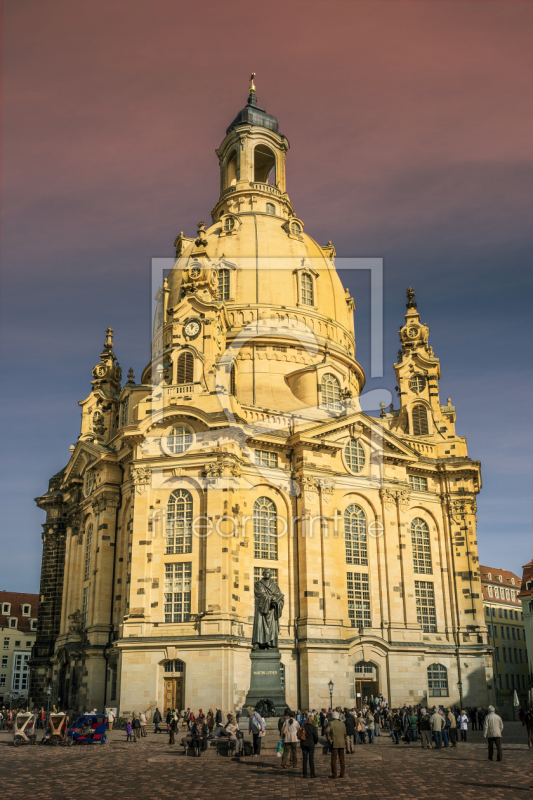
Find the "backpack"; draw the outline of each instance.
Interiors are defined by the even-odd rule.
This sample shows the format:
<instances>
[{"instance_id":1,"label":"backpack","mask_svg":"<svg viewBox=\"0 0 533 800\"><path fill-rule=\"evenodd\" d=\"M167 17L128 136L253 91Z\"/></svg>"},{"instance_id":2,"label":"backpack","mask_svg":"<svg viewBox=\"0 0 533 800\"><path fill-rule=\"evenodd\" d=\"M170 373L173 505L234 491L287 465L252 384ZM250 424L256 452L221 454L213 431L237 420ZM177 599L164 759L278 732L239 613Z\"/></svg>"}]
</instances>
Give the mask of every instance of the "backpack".
<instances>
[{"instance_id":1,"label":"backpack","mask_svg":"<svg viewBox=\"0 0 533 800\"><path fill-rule=\"evenodd\" d=\"M301 726L297 732L297 736L298 740L302 741L306 741L306 734L304 726Z\"/></svg>"}]
</instances>

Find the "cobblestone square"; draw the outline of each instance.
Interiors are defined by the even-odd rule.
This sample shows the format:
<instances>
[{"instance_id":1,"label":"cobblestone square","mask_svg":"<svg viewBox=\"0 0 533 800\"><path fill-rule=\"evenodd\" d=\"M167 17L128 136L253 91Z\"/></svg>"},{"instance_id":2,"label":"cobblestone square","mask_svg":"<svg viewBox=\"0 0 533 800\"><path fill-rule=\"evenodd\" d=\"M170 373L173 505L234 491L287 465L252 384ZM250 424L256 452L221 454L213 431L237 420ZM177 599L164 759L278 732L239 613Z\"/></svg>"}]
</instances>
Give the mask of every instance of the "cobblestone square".
<instances>
[{"instance_id":1,"label":"cobblestone square","mask_svg":"<svg viewBox=\"0 0 533 800\"><path fill-rule=\"evenodd\" d=\"M156 735L152 732L139 743L127 743L125 732L111 731L107 744L66 747L12 746L12 736L4 732L0 733L0 757L3 768L2 795L6 800L37 797L41 800L65 800L94 797L112 800L173 797L202 798L214 796L279 799L291 797L319 798L325 795L334 797L397 798L445 798L456 797L488 800L499 798L527 800L530 790L531 759L525 731L519 723L507 722L504 730L502 763L488 761L486 742L480 732L468 732L468 743L460 743L456 749L424 750L417 744L395 746L387 735L379 737L374 745L357 745L354 754L346 756L346 779L330 780L329 758L319 745L315 752L317 778L313 780L302 778L300 752L298 769L282 770L280 758L270 755L238 760L217 755L213 747L199 759L185 756L180 745L169 746L167 734Z\"/></svg>"}]
</instances>

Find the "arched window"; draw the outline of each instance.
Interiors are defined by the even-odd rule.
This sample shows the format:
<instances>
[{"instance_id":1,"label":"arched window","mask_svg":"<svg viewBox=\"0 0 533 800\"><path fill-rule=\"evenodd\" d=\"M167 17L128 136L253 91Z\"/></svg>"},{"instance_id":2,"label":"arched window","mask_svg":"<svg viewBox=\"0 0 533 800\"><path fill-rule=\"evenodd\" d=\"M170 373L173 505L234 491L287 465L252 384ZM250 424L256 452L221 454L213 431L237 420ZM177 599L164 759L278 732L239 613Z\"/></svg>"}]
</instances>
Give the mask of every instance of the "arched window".
<instances>
[{"instance_id":1,"label":"arched window","mask_svg":"<svg viewBox=\"0 0 533 800\"><path fill-rule=\"evenodd\" d=\"M443 665L437 664L432 664L427 667L428 683L428 692L429 696L440 697L445 697L449 695L448 688L447 670Z\"/></svg>"},{"instance_id":2,"label":"arched window","mask_svg":"<svg viewBox=\"0 0 533 800\"><path fill-rule=\"evenodd\" d=\"M218 286L219 296L220 300L225 301L229 300L230 296L230 270L227 268L223 268L218 271Z\"/></svg>"},{"instance_id":3,"label":"arched window","mask_svg":"<svg viewBox=\"0 0 533 800\"><path fill-rule=\"evenodd\" d=\"M428 574L432 573L432 567L429 534L429 529L425 521L420 518L414 518L411 523L411 531L413 555L414 572Z\"/></svg>"},{"instance_id":4,"label":"arched window","mask_svg":"<svg viewBox=\"0 0 533 800\"><path fill-rule=\"evenodd\" d=\"M188 553L192 552L192 526L193 504L192 496L190 492L184 489L180 489L173 492L170 496L167 507L166 530L166 554L173 554Z\"/></svg>"},{"instance_id":5,"label":"arched window","mask_svg":"<svg viewBox=\"0 0 533 800\"><path fill-rule=\"evenodd\" d=\"M272 185L276 184L276 175L275 170L276 164L274 152L267 145L262 144L255 146L254 155L254 182L268 183Z\"/></svg>"},{"instance_id":6,"label":"arched window","mask_svg":"<svg viewBox=\"0 0 533 800\"><path fill-rule=\"evenodd\" d=\"M270 203L266 203L266 213L271 215L275 215L275 208L274 204Z\"/></svg>"},{"instance_id":7,"label":"arched window","mask_svg":"<svg viewBox=\"0 0 533 800\"><path fill-rule=\"evenodd\" d=\"M180 384L192 383L194 379L194 362L193 355L187 352L182 354L178 357L177 368L177 383Z\"/></svg>"},{"instance_id":8,"label":"arched window","mask_svg":"<svg viewBox=\"0 0 533 800\"><path fill-rule=\"evenodd\" d=\"M255 501L253 511L254 533L254 558L277 560L278 555L277 542L277 512L276 507L273 501L266 497L260 497Z\"/></svg>"},{"instance_id":9,"label":"arched window","mask_svg":"<svg viewBox=\"0 0 533 800\"><path fill-rule=\"evenodd\" d=\"M92 553L93 524L94 523L90 523L87 529L86 534L85 560L84 579L85 581L90 579L90 572Z\"/></svg>"},{"instance_id":10,"label":"arched window","mask_svg":"<svg viewBox=\"0 0 533 800\"><path fill-rule=\"evenodd\" d=\"M224 220L224 231L228 232L229 231L233 230L235 226L235 221L233 217L232 217L227 216Z\"/></svg>"},{"instance_id":11,"label":"arched window","mask_svg":"<svg viewBox=\"0 0 533 800\"><path fill-rule=\"evenodd\" d=\"M290 229L292 234L297 236L301 234L301 226L296 222L292 222L290 226Z\"/></svg>"},{"instance_id":12,"label":"arched window","mask_svg":"<svg viewBox=\"0 0 533 800\"><path fill-rule=\"evenodd\" d=\"M95 484L95 471L87 471L85 475L85 482L84 491L85 497L88 497L92 492L94 488Z\"/></svg>"},{"instance_id":13,"label":"arched window","mask_svg":"<svg viewBox=\"0 0 533 800\"><path fill-rule=\"evenodd\" d=\"M365 452L363 447L357 439L351 439L350 440L345 447L345 456L347 465L350 470L355 473L360 473L365 464Z\"/></svg>"},{"instance_id":14,"label":"arched window","mask_svg":"<svg viewBox=\"0 0 533 800\"><path fill-rule=\"evenodd\" d=\"M301 275L301 300L302 304L313 305L313 282L311 276L307 273L303 272Z\"/></svg>"},{"instance_id":15,"label":"arched window","mask_svg":"<svg viewBox=\"0 0 533 800\"><path fill-rule=\"evenodd\" d=\"M429 432L428 420L426 407L419 403L418 403L413 406L412 411L413 435L417 436L420 435L427 435Z\"/></svg>"},{"instance_id":16,"label":"arched window","mask_svg":"<svg viewBox=\"0 0 533 800\"><path fill-rule=\"evenodd\" d=\"M176 659L174 660L169 660L164 663L164 672L167 673L184 674L184 663L180 660Z\"/></svg>"},{"instance_id":17,"label":"arched window","mask_svg":"<svg viewBox=\"0 0 533 800\"><path fill-rule=\"evenodd\" d=\"M126 395L123 400L121 407L121 427L128 425L129 417L129 404L130 396Z\"/></svg>"},{"instance_id":18,"label":"arched window","mask_svg":"<svg viewBox=\"0 0 533 800\"><path fill-rule=\"evenodd\" d=\"M341 410L340 393L340 386L339 382L335 376L329 373L327 373L322 376L321 383L321 406L327 408L337 410Z\"/></svg>"},{"instance_id":19,"label":"arched window","mask_svg":"<svg viewBox=\"0 0 533 800\"><path fill-rule=\"evenodd\" d=\"M346 554L346 561L349 564L362 565L368 565L367 541L366 526L366 518L363 510L355 504L351 504L346 509L344 513L344 523Z\"/></svg>"},{"instance_id":20,"label":"arched window","mask_svg":"<svg viewBox=\"0 0 533 800\"><path fill-rule=\"evenodd\" d=\"M187 426L177 426L172 428L166 438L166 448L170 453L177 454L186 452L190 447L193 441L193 433Z\"/></svg>"},{"instance_id":21,"label":"arched window","mask_svg":"<svg viewBox=\"0 0 533 800\"><path fill-rule=\"evenodd\" d=\"M234 150L229 158L226 168L226 188L236 184L237 180L237 154Z\"/></svg>"}]
</instances>

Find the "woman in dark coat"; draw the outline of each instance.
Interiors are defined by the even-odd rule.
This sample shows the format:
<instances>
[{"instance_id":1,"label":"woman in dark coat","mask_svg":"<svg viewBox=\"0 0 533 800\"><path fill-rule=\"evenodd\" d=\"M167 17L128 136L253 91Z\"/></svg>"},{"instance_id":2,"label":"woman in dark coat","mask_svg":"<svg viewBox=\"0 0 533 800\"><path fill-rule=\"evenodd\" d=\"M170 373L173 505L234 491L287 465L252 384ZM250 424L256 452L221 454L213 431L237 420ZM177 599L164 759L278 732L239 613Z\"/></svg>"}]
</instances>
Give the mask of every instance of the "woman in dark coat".
<instances>
[{"instance_id":1,"label":"woman in dark coat","mask_svg":"<svg viewBox=\"0 0 533 800\"><path fill-rule=\"evenodd\" d=\"M309 758L310 777L314 780L315 776L314 754L315 746L318 742L318 731L313 721L313 716L307 711L305 715L307 721L301 729L302 733L299 730L297 735L305 738L300 738L300 744L302 752L303 762L303 778L307 777L307 763Z\"/></svg>"},{"instance_id":2,"label":"woman in dark coat","mask_svg":"<svg viewBox=\"0 0 533 800\"><path fill-rule=\"evenodd\" d=\"M207 742L208 730L207 726L203 721L198 720L193 723L191 730L191 745L193 748L193 752L195 756L200 757L201 751L207 749Z\"/></svg>"}]
</instances>

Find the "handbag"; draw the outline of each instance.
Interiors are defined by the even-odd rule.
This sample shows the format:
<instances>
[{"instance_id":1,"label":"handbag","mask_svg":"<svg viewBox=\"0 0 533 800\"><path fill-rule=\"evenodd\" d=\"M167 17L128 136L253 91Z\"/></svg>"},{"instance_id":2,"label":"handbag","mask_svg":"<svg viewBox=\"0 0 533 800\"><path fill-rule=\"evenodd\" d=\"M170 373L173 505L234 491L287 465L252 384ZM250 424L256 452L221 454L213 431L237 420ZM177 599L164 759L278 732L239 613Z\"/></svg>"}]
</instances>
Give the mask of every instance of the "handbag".
<instances>
[{"instance_id":1,"label":"handbag","mask_svg":"<svg viewBox=\"0 0 533 800\"><path fill-rule=\"evenodd\" d=\"M297 736L298 740L302 741L306 741L306 734L305 729L302 725L297 732Z\"/></svg>"}]
</instances>

